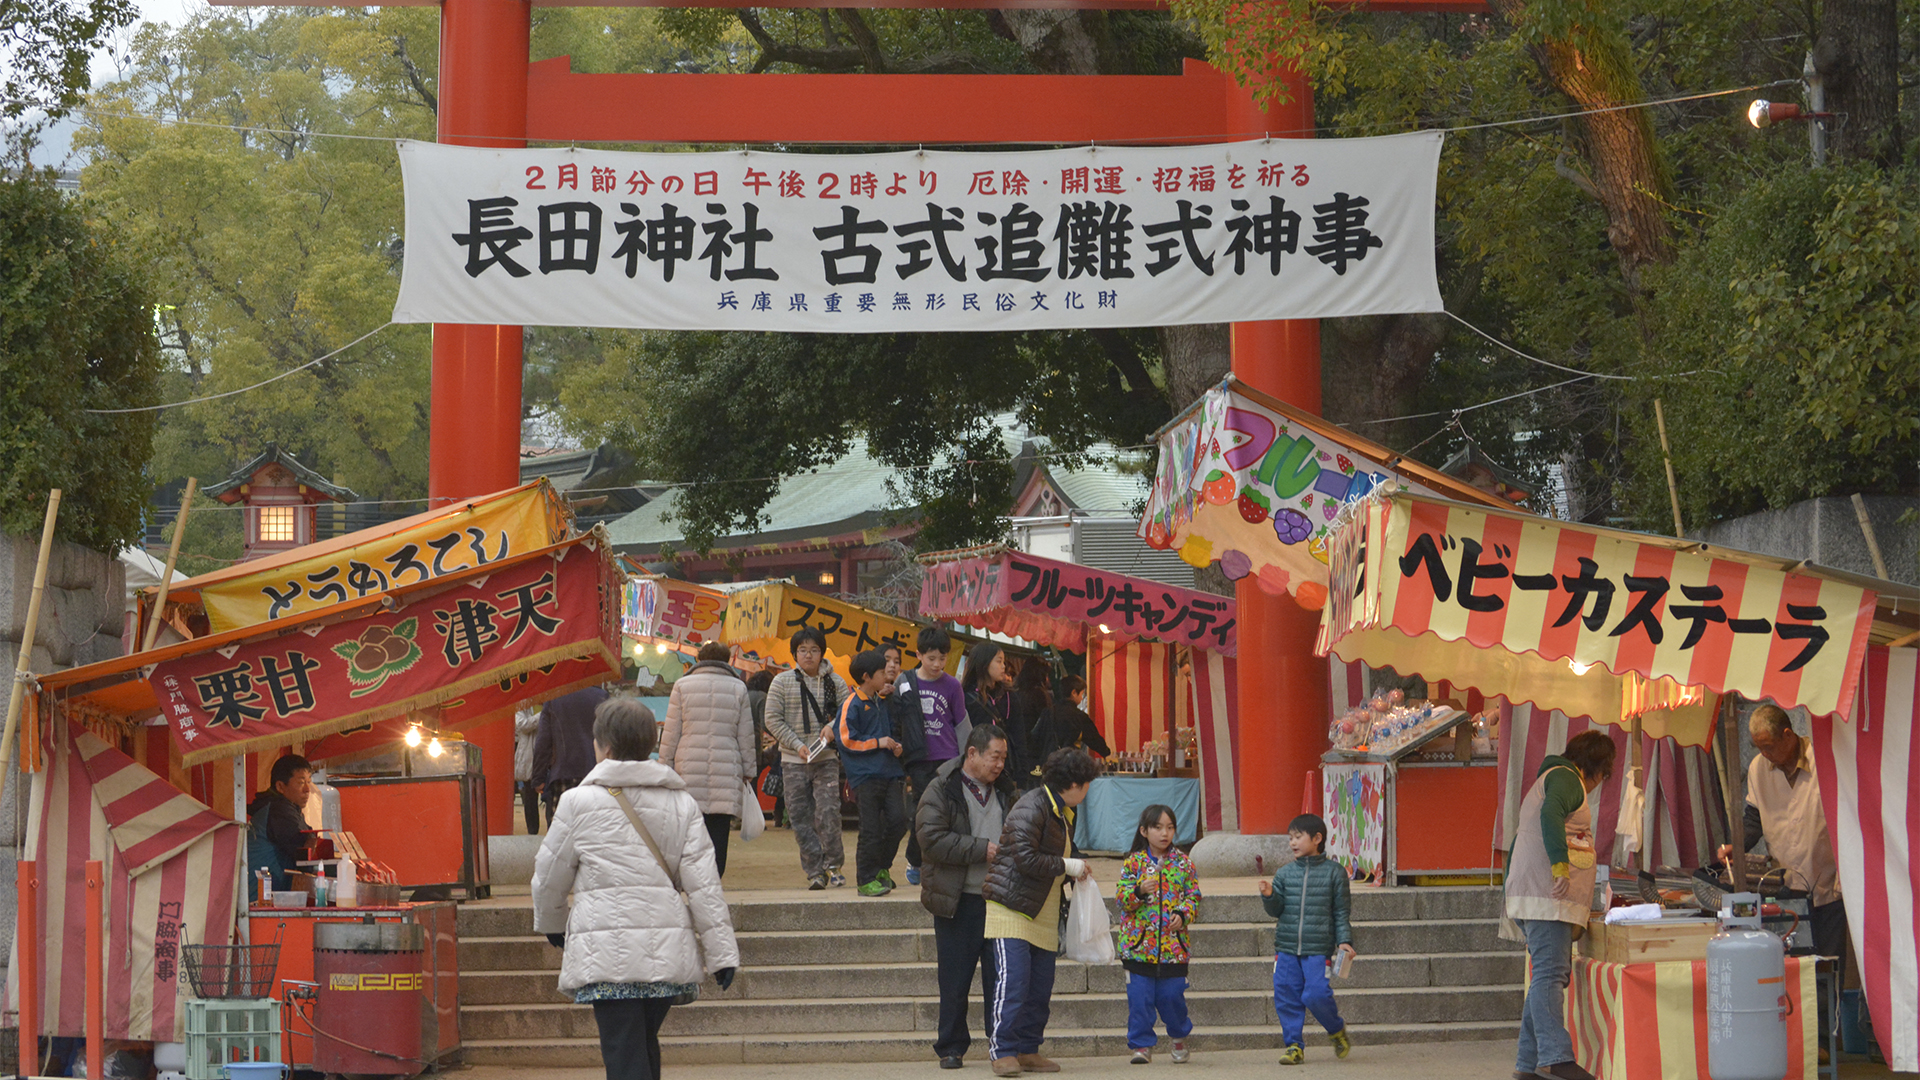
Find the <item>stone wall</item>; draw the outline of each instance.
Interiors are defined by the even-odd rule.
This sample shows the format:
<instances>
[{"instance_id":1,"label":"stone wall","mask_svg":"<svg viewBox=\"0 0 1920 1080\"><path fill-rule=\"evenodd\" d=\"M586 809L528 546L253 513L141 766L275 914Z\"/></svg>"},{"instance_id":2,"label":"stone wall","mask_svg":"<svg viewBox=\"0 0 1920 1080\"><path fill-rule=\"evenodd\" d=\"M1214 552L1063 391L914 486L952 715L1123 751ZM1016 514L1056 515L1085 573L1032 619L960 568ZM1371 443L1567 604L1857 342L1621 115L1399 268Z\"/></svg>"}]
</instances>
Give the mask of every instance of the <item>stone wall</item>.
<instances>
[{"instance_id":1,"label":"stone wall","mask_svg":"<svg viewBox=\"0 0 1920 1080\"><path fill-rule=\"evenodd\" d=\"M1785 558L1805 559L1823 566L1874 576L1875 569L1850 497L1834 496L1807 500L1779 510L1765 511L1730 520L1690 533L1692 537L1716 544ZM1868 496L1863 499L1890 579L1920 586L1920 499L1895 496Z\"/></svg>"},{"instance_id":2,"label":"stone wall","mask_svg":"<svg viewBox=\"0 0 1920 1080\"><path fill-rule=\"evenodd\" d=\"M124 608L124 567L116 558L80 546L58 542L49 560L48 579L29 670L42 673L94 663L121 655ZM10 676L16 670L37 560L37 535L24 538L0 534L0 672ZM27 813L28 783L23 782L16 760L10 763L0 795L0 979L4 979L15 927L17 889L16 869ZM0 686L0 694L11 694L11 681Z\"/></svg>"}]
</instances>

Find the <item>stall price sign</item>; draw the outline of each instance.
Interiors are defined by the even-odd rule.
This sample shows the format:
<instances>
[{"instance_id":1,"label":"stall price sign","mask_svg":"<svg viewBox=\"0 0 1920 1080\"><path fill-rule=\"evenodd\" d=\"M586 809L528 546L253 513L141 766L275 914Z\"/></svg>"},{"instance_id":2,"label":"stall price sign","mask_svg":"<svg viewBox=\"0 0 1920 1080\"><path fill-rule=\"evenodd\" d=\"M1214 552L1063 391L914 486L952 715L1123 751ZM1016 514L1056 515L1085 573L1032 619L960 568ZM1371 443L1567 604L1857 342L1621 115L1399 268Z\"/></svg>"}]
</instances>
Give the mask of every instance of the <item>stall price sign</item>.
<instances>
[{"instance_id":1,"label":"stall price sign","mask_svg":"<svg viewBox=\"0 0 1920 1080\"><path fill-rule=\"evenodd\" d=\"M261 623L479 567L557 543L567 534L566 510L544 480L498 498L477 502L468 509L359 544L200 588L200 599L215 633Z\"/></svg>"},{"instance_id":2,"label":"stall price sign","mask_svg":"<svg viewBox=\"0 0 1920 1080\"><path fill-rule=\"evenodd\" d=\"M634 579L626 583L623 592L621 627L624 633L695 645L717 639L728 601L725 594L688 582L666 579Z\"/></svg>"},{"instance_id":3,"label":"stall price sign","mask_svg":"<svg viewBox=\"0 0 1920 1080\"><path fill-rule=\"evenodd\" d=\"M1117 327L1440 311L1434 255L1435 184L1442 134L1426 132L1363 139L1272 140L1180 147L1097 147L1025 152L914 152L832 156L753 152L644 154L567 148L500 150L402 141L407 255L393 321L840 333Z\"/></svg>"},{"instance_id":4,"label":"stall price sign","mask_svg":"<svg viewBox=\"0 0 1920 1080\"><path fill-rule=\"evenodd\" d=\"M1422 635L1512 653L1641 676L1805 707L1815 715L1849 712L1872 621L1876 594L1845 582L1778 570L1647 537L1521 515L1494 513L1402 492L1370 499L1334 544L1334 593L1322 632L1322 648L1355 630L1391 627L1417 642Z\"/></svg>"},{"instance_id":5,"label":"stall price sign","mask_svg":"<svg viewBox=\"0 0 1920 1080\"><path fill-rule=\"evenodd\" d=\"M451 588L423 590L394 610L329 625L304 626L276 636L159 663L147 677L186 765L286 742L296 733L311 738L456 699L542 667L585 656L616 656L610 562L581 542L492 571L464 575Z\"/></svg>"}]
</instances>

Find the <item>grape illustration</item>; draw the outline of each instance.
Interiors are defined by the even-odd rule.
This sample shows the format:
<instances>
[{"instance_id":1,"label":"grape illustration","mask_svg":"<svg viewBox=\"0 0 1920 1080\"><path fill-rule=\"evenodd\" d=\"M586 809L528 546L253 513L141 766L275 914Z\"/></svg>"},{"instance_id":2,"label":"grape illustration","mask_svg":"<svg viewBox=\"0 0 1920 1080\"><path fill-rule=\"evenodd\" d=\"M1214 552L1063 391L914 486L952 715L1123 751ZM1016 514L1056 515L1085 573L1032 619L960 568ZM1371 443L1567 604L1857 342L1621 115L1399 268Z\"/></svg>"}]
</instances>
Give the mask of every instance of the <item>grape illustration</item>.
<instances>
[{"instance_id":1,"label":"grape illustration","mask_svg":"<svg viewBox=\"0 0 1920 1080\"><path fill-rule=\"evenodd\" d=\"M1313 524L1304 514L1292 509L1283 509L1273 514L1272 520L1277 536L1282 543L1290 545L1297 544L1307 539L1313 532Z\"/></svg>"}]
</instances>

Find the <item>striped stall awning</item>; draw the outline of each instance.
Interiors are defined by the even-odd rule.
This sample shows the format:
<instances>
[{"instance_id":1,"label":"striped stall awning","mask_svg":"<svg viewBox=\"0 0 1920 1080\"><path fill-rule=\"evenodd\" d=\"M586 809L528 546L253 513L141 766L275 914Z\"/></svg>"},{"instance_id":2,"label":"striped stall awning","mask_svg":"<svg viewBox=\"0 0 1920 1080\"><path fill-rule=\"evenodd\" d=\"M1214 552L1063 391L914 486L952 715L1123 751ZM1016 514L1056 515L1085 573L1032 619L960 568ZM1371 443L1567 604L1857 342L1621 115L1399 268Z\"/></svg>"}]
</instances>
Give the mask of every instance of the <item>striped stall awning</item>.
<instances>
[{"instance_id":1,"label":"striped stall awning","mask_svg":"<svg viewBox=\"0 0 1920 1080\"><path fill-rule=\"evenodd\" d=\"M1920 909L1920 870L1913 861L1913 836L1920 831L1920 799L1915 799L1914 784L1920 777L1920 740L1913 735L1920 712L1920 652L1912 648L1870 648L1863 678L1863 706L1852 722L1813 716L1811 732L1822 799L1833 846L1852 939L1875 1034L1891 1068L1898 1072L1920 1072Z\"/></svg>"},{"instance_id":2,"label":"striped stall awning","mask_svg":"<svg viewBox=\"0 0 1920 1080\"><path fill-rule=\"evenodd\" d=\"M1716 693L1735 692L1820 714L1848 712L1873 623L1875 592L1834 574L1792 572L1762 557L1676 540L1497 511L1396 491L1357 503L1330 545L1334 586L1321 629L1320 651L1471 687L1610 724L1640 715L1645 731L1701 746L1711 729Z\"/></svg>"},{"instance_id":3,"label":"striped stall awning","mask_svg":"<svg viewBox=\"0 0 1920 1080\"><path fill-rule=\"evenodd\" d=\"M39 861L39 940L28 944L40 951L42 1035L77 1037L85 1035L85 863L104 863L105 1038L169 1042L183 1039L185 983L181 976L179 945L230 943L244 831L111 746L72 724L48 725L45 752L48 767L32 776L27 858ZM18 1012L19 940L10 954L5 1011Z\"/></svg>"}]
</instances>

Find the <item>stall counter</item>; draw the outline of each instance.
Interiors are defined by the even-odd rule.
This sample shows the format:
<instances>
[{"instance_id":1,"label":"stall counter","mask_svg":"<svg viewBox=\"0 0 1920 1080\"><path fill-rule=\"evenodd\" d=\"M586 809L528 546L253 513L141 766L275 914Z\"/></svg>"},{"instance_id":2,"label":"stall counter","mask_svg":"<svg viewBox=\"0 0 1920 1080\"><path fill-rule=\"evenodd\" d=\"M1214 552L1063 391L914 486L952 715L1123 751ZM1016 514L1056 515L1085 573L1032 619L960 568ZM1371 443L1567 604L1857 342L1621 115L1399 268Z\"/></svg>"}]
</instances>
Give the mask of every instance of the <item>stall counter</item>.
<instances>
[{"instance_id":1,"label":"stall counter","mask_svg":"<svg viewBox=\"0 0 1920 1080\"><path fill-rule=\"evenodd\" d=\"M427 990L438 1025L437 1060L445 1062L460 1046L456 917L457 904L450 902L406 903L391 907L279 908L256 906L249 911L249 940L256 944L280 942L275 988L282 1002L283 1060L298 1068L312 1068L313 1034L307 1019L311 1014L312 1002L289 1007L285 993L292 983L313 984L315 969L313 942L315 924L322 922L357 922L370 918L382 922L415 921L426 929L426 949L422 956L423 973L428 975Z\"/></svg>"}]
</instances>

